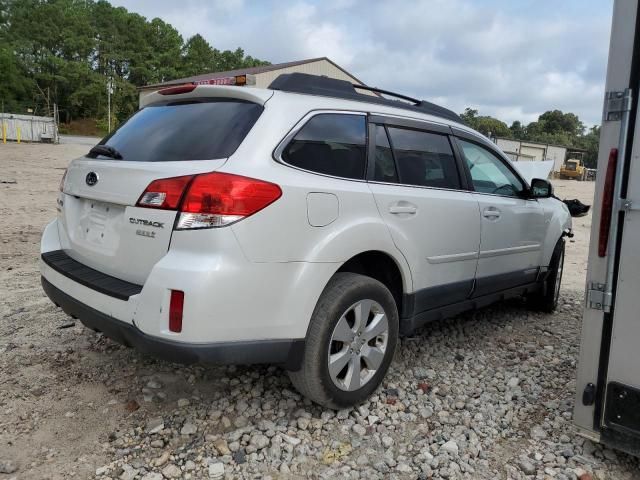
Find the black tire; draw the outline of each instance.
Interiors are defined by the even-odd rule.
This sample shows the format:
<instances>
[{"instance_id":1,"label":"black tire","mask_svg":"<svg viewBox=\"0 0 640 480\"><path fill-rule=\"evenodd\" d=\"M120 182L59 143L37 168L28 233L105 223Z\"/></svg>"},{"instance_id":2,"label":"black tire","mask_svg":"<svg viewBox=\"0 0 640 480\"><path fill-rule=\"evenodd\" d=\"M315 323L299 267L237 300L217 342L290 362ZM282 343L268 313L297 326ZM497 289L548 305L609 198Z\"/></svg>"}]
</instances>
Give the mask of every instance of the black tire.
<instances>
[{"instance_id":1,"label":"black tire","mask_svg":"<svg viewBox=\"0 0 640 480\"><path fill-rule=\"evenodd\" d=\"M533 309L549 313L554 311L557 307L560 294L560 289L564 264L565 248L565 242L564 238L560 238L555 247L550 263L548 273L539 292L527 298L528 304Z\"/></svg>"},{"instance_id":2,"label":"black tire","mask_svg":"<svg viewBox=\"0 0 640 480\"><path fill-rule=\"evenodd\" d=\"M334 409L346 408L361 403L371 395L380 384L393 358L398 338L399 322L398 311L393 295L381 282L366 276L347 272L335 274L323 291L314 310L307 333L301 368L297 371L288 373L293 384L299 392L320 405ZM349 391L339 388L329 373L329 364L331 351L337 343L341 348L338 353L346 353L345 348L350 352L348 342L337 342L333 337L338 322L347 317L352 308L360 302L373 301L377 310L380 306L386 318L388 327L384 352L380 366L374 370L362 370L366 377L368 371L370 376L362 386L355 390ZM361 377L360 368L367 363L364 360L354 360L358 365L358 385ZM368 313L365 323L370 325L372 313ZM364 352L364 346L356 351L359 359L360 349ZM380 341L380 337L374 337L374 342Z\"/></svg>"}]
</instances>

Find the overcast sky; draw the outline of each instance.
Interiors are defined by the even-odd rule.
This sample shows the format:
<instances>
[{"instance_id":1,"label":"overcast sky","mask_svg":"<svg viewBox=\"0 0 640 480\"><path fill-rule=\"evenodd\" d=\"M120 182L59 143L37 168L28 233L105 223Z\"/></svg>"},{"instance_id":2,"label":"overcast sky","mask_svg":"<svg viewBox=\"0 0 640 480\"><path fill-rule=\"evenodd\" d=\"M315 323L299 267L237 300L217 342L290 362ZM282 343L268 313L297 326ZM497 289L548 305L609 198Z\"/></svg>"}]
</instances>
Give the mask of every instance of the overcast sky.
<instances>
[{"instance_id":1,"label":"overcast sky","mask_svg":"<svg viewBox=\"0 0 640 480\"><path fill-rule=\"evenodd\" d=\"M450 0L396 1L325 0L261 1L233 0L112 0L112 4L123 6L148 18L159 17L176 27L185 39L196 33L202 34L214 47L222 50L242 47L247 54L275 63L327 56L367 84L438 102L458 112L469 106L506 121L534 121L541 112L555 108L576 113L586 124L600 124L612 7L612 0Z\"/></svg>"}]
</instances>

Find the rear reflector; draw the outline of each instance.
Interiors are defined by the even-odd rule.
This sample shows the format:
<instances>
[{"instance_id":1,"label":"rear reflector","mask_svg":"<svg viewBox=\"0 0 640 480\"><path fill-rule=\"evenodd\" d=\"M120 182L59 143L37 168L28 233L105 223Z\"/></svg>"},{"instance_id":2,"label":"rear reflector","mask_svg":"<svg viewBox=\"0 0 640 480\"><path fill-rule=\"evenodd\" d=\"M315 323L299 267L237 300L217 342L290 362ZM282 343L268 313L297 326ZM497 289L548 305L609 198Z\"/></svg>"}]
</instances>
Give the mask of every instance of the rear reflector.
<instances>
[{"instance_id":1,"label":"rear reflector","mask_svg":"<svg viewBox=\"0 0 640 480\"><path fill-rule=\"evenodd\" d=\"M159 94L164 95L174 95L192 92L196 88L197 84L187 84L185 85L181 85L173 87L169 87L158 91Z\"/></svg>"},{"instance_id":2,"label":"rear reflector","mask_svg":"<svg viewBox=\"0 0 640 480\"><path fill-rule=\"evenodd\" d=\"M148 186L138 201L136 206L143 207L171 210L176 210L178 207L186 186L192 180L193 175L155 180Z\"/></svg>"},{"instance_id":3,"label":"rear reflector","mask_svg":"<svg viewBox=\"0 0 640 480\"><path fill-rule=\"evenodd\" d=\"M137 206L170 210L177 210L181 212L175 229L189 229L223 227L247 217L263 209L280 198L282 192L279 186L269 182L232 174L214 172L205 174L156 180L149 185L138 201Z\"/></svg>"},{"instance_id":4,"label":"rear reflector","mask_svg":"<svg viewBox=\"0 0 640 480\"><path fill-rule=\"evenodd\" d=\"M599 230L598 257L605 257L607 252L613 205L613 198L615 182L615 177L617 168L618 148L612 148L610 152L604 185Z\"/></svg>"},{"instance_id":5,"label":"rear reflector","mask_svg":"<svg viewBox=\"0 0 640 480\"><path fill-rule=\"evenodd\" d=\"M183 306L184 306L184 292L176 290L171 290L169 313L169 329L171 332L180 333L182 330Z\"/></svg>"}]
</instances>

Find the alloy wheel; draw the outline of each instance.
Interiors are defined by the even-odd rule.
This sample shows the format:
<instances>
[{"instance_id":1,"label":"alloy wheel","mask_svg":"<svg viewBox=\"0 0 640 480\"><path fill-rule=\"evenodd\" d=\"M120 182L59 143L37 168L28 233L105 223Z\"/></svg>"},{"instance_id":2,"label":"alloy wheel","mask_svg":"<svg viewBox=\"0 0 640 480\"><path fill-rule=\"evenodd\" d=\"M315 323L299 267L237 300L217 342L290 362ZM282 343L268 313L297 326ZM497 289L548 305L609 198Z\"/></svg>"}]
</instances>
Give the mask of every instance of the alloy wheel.
<instances>
[{"instance_id":1,"label":"alloy wheel","mask_svg":"<svg viewBox=\"0 0 640 480\"><path fill-rule=\"evenodd\" d=\"M389 326L387 316L381 305L371 299L363 299L350 306L341 316L334 329L329 343L328 358L328 364L329 374L335 386L342 390L349 391L357 390L369 382L383 363L389 339Z\"/></svg>"}]
</instances>

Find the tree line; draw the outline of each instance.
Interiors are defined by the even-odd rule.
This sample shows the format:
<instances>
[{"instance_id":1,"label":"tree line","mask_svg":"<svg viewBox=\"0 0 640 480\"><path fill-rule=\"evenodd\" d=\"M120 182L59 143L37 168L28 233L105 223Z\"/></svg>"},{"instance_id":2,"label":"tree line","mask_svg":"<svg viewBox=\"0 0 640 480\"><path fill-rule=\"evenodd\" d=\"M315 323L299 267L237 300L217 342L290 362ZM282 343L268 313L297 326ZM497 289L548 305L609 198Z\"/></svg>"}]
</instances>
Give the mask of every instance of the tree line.
<instances>
[{"instance_id":1,"label":"tree line","mask_svg":"<svg viewBox=\"0 0 640 480\"><path fill-rule=\"evenodd\" d=\"M192 75L268 64L270 63L246 55L242 49L221 51L211 46L201 35L197 34L185 40L174 27L158 18L149 20L122 7L115 7L104 0L0 0L0 99L6 112L51 115L54 103L58 105L61 122L82 118L97 118L106 127L107 109L107 80L113 78L112 113L114 125L126 118L137 109L138 97L136 87Z\"/></svg>"},{"instance_id":2,"label":"tree line","mask_svg":"<svg viewBox=\"0 0 640 480\"><path fill-rule=\"evenodd\" d=\"M595 126L587 129L578 116L572 113L564 113L559 110L547 111L539 116L537 121L524 125L519 121L515 121L509 126L501 120L488 116L480 116L477 109L467 108L460 115L469 126L490 137L512 138L518 140L558 145L584 150L584 161L586 166L590 168L596 168L600 133L600 126Z\"/></svg>"},{"instance_id":3,"label":"tree line","mask_svg":"<svg viewBox=\"0 0 640 480\"><path fill-rule=\"evenodd\" d=\"M96 119L100 130L107 130L107 82L111 78L114 86L112 98L112 124L116 125L134 112L139 104L136 87L199 74L270 64L247 55L242 49L222 51L212 47L199 33L185 40L174 27L158 18L149 20L122 7L114 7L105 0L0 0L0 101L4 112L52 115L53 104L57 104L61 122L87 118ZM554 110L543 113L537 121L524 125L517 120L509 126L496 118L479 115L477 110L468 108L460 115L468 125L486 135L570 146L586 150L585 163L595 167L600 127L594 127L588 130L575 114Z\"/></svg>"}]
</instances>

